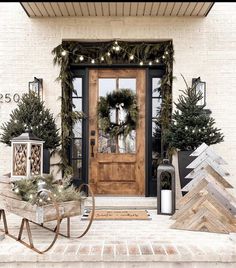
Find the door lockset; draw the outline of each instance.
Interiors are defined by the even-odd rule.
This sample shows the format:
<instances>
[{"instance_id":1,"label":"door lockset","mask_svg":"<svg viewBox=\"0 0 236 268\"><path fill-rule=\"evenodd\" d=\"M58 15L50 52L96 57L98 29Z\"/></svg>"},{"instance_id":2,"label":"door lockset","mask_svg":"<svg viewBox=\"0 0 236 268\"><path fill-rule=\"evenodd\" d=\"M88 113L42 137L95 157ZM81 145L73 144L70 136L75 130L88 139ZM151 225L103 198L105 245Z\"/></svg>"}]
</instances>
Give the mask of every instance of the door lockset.
<instances>
[{"instance_id":1,"label":"door lockset","mask_svg":"<svg viewBox=\"0 0 236 268\"><path fill-rule=\"evenodd\" d=\"M91 153L91 157L94 157L94 151L95 139L90 139Z\"/></svg>"}]
</instances>

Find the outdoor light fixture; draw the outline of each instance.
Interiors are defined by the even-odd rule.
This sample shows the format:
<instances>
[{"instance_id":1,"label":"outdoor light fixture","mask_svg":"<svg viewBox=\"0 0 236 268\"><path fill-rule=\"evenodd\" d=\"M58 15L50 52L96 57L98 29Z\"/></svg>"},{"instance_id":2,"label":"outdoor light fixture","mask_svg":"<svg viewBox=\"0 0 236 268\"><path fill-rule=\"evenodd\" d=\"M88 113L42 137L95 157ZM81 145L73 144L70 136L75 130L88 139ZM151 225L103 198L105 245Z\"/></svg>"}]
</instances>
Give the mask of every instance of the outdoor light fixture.
<instances>
[{"instance_id":1,"label":"outdoor light fixture","mask_svg":"<svg viewBox=\"0 0 236 268\"><path fill-rule=\"evenodd\" d=\"M40 98L41 100L43 96L43 80L42 78L38 78L34 77L34 81L30 82L29 83L29 91L32 91L36 93Z\"/></svg>"},{"instance_id":2,"label":"outdoor light fixture","mask_svg":"<svg viewBox=\"0 0 236 268\"><path fill-rule=\"evenodd\" d=\"M203 97L200 101L199 99L198 105L206 105L206 82L201 81L200 77L196 78L192 78L192 86L196 86L196 88L197 92L201 92Z\"/></svg>"}]
</instances>

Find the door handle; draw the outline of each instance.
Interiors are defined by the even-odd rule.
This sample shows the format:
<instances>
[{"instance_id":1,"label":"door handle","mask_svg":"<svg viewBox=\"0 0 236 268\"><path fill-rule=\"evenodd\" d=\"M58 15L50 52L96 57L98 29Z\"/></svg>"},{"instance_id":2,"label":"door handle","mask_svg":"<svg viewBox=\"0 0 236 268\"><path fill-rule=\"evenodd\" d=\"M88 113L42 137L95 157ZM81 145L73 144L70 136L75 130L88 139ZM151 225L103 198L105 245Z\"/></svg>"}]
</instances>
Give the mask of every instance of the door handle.
<instances>
[{"instance_id":1,"label":"door handle","mask_svg":"<svg viewBox=\"0 0 236 268\"><path fill-rule=\"evenodd\" d=\"M94 151L95 139L90 139L91 153L91 157L94 157Z\"/></svg>"}]
</instances>

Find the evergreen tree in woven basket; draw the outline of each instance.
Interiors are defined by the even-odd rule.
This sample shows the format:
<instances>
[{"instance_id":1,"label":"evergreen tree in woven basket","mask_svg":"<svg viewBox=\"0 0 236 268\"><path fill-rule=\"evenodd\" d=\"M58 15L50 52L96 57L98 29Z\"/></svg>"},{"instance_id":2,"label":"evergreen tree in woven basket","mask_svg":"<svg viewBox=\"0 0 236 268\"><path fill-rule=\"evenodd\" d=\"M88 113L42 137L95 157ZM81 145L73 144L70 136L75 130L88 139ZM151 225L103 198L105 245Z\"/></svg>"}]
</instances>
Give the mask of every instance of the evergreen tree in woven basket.
<instances>
[{"instance_id":1,"label":"evergreen tree in woven basket","mask_svg":"<svg viewBox=\"0 0 236 268\"><path fill-rule=\"evenodd\" d=\"M52 114L49 109L45 108L44 103L33 91L27 94L23 94L17 108L12 111L10 118L8 122L2 124L1 128L2 132L0 141L10 146L11 144L11 139L20 135L28 129L31 129L34 134L35 135L45 141L44 148L49 149L56 149L60 142L60 138L58 132L55 121Z\"/></svg>"},{"instance_id":2,"label":"evergreen tree in woven basket","mask_svg":"<svg viewBox=\"0 0 236 268\"><path fill-rule=\"evenodd\" d=\"M166 140L168 143L170 148L174 148L183 151L194 150L203 143L206 143L207 145L216 144L222 142L224 137L220 130L214 126L216 121L204 110L205 105L198 105L199 100L203 99L202 93L196 90L196 83L190 88L183 77L186 85L186 90L181 90L182 94L178 97L178 103L175 103L176 109L172 116L172 119L170 127L166 135Z\"/></svg>"}]
</instances>

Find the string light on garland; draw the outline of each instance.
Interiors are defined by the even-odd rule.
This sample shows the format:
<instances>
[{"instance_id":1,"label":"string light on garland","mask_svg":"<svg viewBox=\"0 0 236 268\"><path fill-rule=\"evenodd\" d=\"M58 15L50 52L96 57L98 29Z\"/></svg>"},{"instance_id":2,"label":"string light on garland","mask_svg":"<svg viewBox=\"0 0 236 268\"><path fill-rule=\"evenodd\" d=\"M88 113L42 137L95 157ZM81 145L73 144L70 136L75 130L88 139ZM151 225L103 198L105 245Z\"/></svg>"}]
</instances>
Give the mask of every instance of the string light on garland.
<instances>
[{"instance_id":1,"label":"string light on garland","mask_svg":"<svg viewBox=\"0 0 236 268\"><path fill-rule=\"evenodd\" d=\"M165 55L169 55L169 52L167 51L163 51L164 55L160 56L154 60L154 58L151 62L150 59L146 61L145 61L137 55L131 54L130 53L126 48L119 44L117 43L119 42L115 41L110 48L109 47L107 52L103 52L106 54L100 55L96 58L91 58L90 56L82 55L79 56L79 59L81 62L85 60L86 58L92 64L98 63L99 61L103 63L104 61L105 63L105 57L102 55L108 55L106 56L110 57L113 50L114 51L117 53L121 53L119 52L122 51L122 53L127 54L130 60L132 61L134 60L139 63L140 66L147 65L151 66L154 63L160 63L160 58L165 61L166 57ZM61 56L65 56L69 53L75 55L75 53L64 49L61 52Z\"/></svg>"},{"instance_id":2,"label":"string light on garland","mask_svg":"<svg viewBox=\"0 0 236 268\"><path fill-rule=\"evenodd\" d=\"M66 56L67 55L67 51L65 50L64 49L61 53L62 56Z\"/></svg>"}]
</instances>

